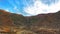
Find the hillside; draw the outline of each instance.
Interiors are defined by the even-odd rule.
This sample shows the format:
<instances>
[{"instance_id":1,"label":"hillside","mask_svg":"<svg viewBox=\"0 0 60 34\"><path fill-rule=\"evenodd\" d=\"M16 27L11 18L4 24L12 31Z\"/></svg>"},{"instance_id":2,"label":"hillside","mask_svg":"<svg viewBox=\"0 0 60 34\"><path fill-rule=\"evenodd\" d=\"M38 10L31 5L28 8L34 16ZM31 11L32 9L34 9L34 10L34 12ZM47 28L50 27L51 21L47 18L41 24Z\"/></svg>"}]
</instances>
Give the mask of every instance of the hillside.
<instances>
[{"instance_id":1,"label":"hillside","mask_svg":"<svg viewBox=\"0 0 60 34\"><path fill-rule=\"evenodd\" d=\"M35 16L31 16L31 17L29 17L30 27L33 31L37 32L38 34L52 34L52 32L48 33L49 31L52 30L53 32L55 32L53 31L55 29L55 31L60 31L60 11L56 13L49 13L49 14L40 14ZM54 33L53 34L58 34L58 32L57 33L56 32ZM49 30L49 29L51 29ZM42 31L43 30L43 31ZM44 31L45 30L45 31ZM43 32L43 33L42 33ZM45 33L44 32L45 32ZM47 32L47 33L46 33Z\"/></svg>"},{"instance_id":2,"label":"hillside","mask_svg":"<svg viewBox=\"0 0 60 34\"><path fill-rule=\"evenodd\" d=\"M60 11L56 13L43 14L41 14L34 16L26 17L22 15L11 13L7 12L4 10L0 10L0 27L3 26L12 26L10 27L15 26L21 27L24 26L22 29L26 29L27 30L35 32L33 33L42 34L46 34L47 33L54 34L54 33L58 34L60 30ZM42 33L42 32L43 32L44 33ZM56 32L57 32L58 33L56 33Z\"/></svg>"},{"instance_id":3,"label":"hillside","mask_svg":"<svg viewBox=\"0 0 60 34\"><path fill-rule=\"evenodd\" d=\"M35 16L27 17L27 18L28 26L27 24L28 29L30 29L35 32L39 34L55 34L59 34L60 30L60 11L56 13L43 14L40 14ZM52 31L52 32L51 33L51 31ZM54 33L54 32L55 32L56 33Z\"/></svg>"},{"instance_id":4,"label":"hillside","mask_svg":"<svg viewBox=\"0 0 60 34\"><path fill-rule=\"evenodd\" d=\"M0 27L2 25L3 26L8 25L12 25L12 21L9 15L11 14L3 10L0 10Z\"/></svg>"},{"instance_id":5,"label":"hillside","mask_svg":"<svg viewBox=\"0 0 60 34\"><path fill-rule=\"evenodd\" d=\"M7 12L3 10L0 10L0 25L8 25L6 26L10 25L8 26L15 25L24 25L24 24L26 21L25 17L21 15L16 14Z\"/></svg>"},{"instance_id":6,"label":"hillside","mask_svg":"<svg viewBox=\"0 0 60 34\"><path fill-rule=\"evenodd\" d=\"M37 26L41 27L39 26L49 27L56 28L60 28L59 25L60 27L60 11L56 13L43 14L41 14L34 16L33 16L29 18L30 22L31 24L32 22L32 26L35 25L33 26Z\"/></svg>"}]
</instances>

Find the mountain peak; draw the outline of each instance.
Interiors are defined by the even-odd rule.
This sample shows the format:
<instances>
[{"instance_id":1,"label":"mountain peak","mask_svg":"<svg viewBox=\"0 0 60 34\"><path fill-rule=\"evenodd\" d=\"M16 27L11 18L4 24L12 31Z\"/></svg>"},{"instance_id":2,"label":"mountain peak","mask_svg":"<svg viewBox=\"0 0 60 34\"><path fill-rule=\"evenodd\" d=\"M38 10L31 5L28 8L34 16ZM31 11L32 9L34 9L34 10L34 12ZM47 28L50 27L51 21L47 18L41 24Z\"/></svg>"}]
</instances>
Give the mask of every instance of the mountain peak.
<instances>
[{"instance_id":1,"label":"mountain peak","mask_svg":"<svg viewBox=\"0 0 60 34\"><path fill-rule=\"evenodd\" d=\"M0 15L3 14L10 14L10 13L4 10L1 10L0 8Z\"/></svg>"}]
</instances>

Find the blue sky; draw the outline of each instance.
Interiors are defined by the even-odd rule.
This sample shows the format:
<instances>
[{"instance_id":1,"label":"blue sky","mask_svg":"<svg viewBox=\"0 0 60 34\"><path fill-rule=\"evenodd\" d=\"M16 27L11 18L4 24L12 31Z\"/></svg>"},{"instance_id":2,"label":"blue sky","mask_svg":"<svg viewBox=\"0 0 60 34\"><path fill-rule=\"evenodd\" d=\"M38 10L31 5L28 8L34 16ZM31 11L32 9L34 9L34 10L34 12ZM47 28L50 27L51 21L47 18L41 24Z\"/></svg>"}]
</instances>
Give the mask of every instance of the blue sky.
<instances>
[{"instance_id":1,"label":"blue sky","mask_svg":"<svg viewBox=\"0 0 60 34\"><path fill-rule=\"evenodd\" d=\"M34 15L42 14L42 13L50 13L48 11L51 11L51 12L55 10L55 8L52 9L51 7L53 7L53 6L57 8L59 8L57 7L59 5L59 7L60 7L60 4L58 3L58 0L0 0L0 9L2 9L12 13L17 13L17 14L21 14L25 16L33 16ZM55 3L58 3L58 5L56 5ZM55 12L60 9L60 8L58 9ZM41 9L41 8L43 8ZM55 5L54 4L55 4ZM56 6L55 5L56 5ZM38 8L37 8L38 7Z\"/></svg>"},{"instance_id":2,"label":"blue sky","mask_svg":"<svg viewBox=\"0 0 60 34\"><path fill-rule=\"evenodd\" d=\"M0 0L0 9L6 10L10 12L15 13L26 15L26 14L28 14L23 11L23 7L27 6L24 4L26 2L23 0Z\"/></svg>"}]
</instances>

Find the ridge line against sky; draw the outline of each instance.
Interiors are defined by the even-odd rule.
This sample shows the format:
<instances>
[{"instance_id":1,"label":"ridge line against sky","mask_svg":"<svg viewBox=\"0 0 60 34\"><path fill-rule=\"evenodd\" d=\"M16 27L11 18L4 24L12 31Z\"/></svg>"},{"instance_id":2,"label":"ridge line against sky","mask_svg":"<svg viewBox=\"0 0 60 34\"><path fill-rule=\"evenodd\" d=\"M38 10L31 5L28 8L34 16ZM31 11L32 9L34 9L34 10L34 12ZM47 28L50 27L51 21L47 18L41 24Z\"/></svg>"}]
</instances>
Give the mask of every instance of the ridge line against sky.
<instances>
[{"instance_id":1,"label":"ridge line against sky","mask_svg":"<svg viewBox=\"0 0 60 34\"><path fill-rule=\"evenodd\" d=\"M60 1L55 1L54 3L48 4L50 3L44 4L39 0L35 0L33 6L29 6L24 8L25 12L26 12L32 15L45 14L51 13L55 13L60 10ZM45 2L47 2L46 0ZM51 0L51 1L52 1L53 0ZM56 2L58 3L55 3Z\"/></svg>"},{"instance_id":2,"label":"ridge line against sky","mask_svg":"<svg viewBox=\"0 0 60 34\"><path fill-rule=\"evenodd\" d=\"M6 10L7 11L13 13L21 14L25 16L35 16L33 15L43 14L54 13L58 12L60 9L60 0L0 0L0 9Z\"/></svg>"}]
</instances>

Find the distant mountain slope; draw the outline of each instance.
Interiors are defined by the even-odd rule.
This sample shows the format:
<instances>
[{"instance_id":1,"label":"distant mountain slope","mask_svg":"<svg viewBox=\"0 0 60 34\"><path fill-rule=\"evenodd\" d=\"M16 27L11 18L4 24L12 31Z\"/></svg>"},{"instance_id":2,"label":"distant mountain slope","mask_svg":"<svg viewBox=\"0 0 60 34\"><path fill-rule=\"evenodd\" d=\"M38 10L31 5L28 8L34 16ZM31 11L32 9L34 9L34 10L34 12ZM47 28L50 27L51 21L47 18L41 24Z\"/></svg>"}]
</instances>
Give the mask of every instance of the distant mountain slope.
<instances>
[{"instance_id":1,"label":"distant mountain slope","mask_svg":"<svg viewBox=\"0 0 60 34\"><path fill-rule=\"evenodd\" d=\"M30 29L38 34L59 34L60 33L60 11L56 13L50 13L50 14L40 14L35 16L28 17L30 19L26 21L30 21L28 22L29 23L29 26L28 26L29 28L28 29ZM30 26L30 27L29 26Z\"/></svg>"},{"instance_id":2,"label":"distant mountain slope","mask_svg":"<svg viewBox=\"0 0 60 34\"><path fill-rule=\"evenodd\" d=\"M15 14L11 14L10 17L12 20L14 24L14 25L18 26L22 25L21 26L25 25L26 21L27 22L25 17L21 15Z\"/></svg>"},{"instance_id":3,"label":"distant mountain slope","mask_svg":"<svg viewBox=\"0 0 60 34\"><path fill-rule=\"evenodd\" d=\"M0 10L0 25L4 25L2 26L8 25L12 25L12 21L9 15L11 14L3 10Z\"/></svg>"},{"instance_id":4,"label":"distant mountain slope","mask_svg":"<svg viewBox=\"0 0 60 34\"><path fill-rule=\"evenodd\" d=\"M60 11L56 13L43 14L41 14L34 16L29 17L30 22L32 26L37 26L41 27L39 26L44 27L49 27L56 28L60 28Z\"/></svg>"},{"instance_id":5,"label":"distant mountain slope","mask_svg":"<svg viewBox=\"0 0 60 34\"><path fill-rule=\"evenodd\" d=\"M44 14L40 14L35 16L25 17L22 15L11 13L7 12L3 10L0 10L0 25L21 25L34 26L32 25L37 26L46 26L53 27L57 27L55 28L59 27L60 23L60 11L56 13ZM57 26L57 24L58 24L58 25Z\"/></svg>"},{"instance_id":6,"label":"distant mountain slope","mask_svg":"<svg viewBox=\"0 0 60 34\"><path fill-rule=\"evenodd\" d=\"M0 29L2 26L19 26L20 27L25 26L24 29L27 29L34 32L38 34L44 34L42 33L47 34L47 33L50 34L48 33L52 34L56 32L57 32L57 34L60 32L60 11L56 13L43 14L41 14L34 16L27 17L26 15L26 17L22 15L11 13L7 12L4 10L0 10L0 27L1 25Z\"/></svg>"},{"instance_id":7,"label":"distant mountain slope","mask_svg":"<svg viewBox=\"0 0 60 34\"><path fill-rule=\"evenodd\" d=\"M17 25L15 26L19 25L23 25L25 22L26 21L24 16L20 15L7 12L3 10L0 10L0 25L5 25L3 26L7 25L11 26L12 25Z\"/></svg>"}]
</instances>

